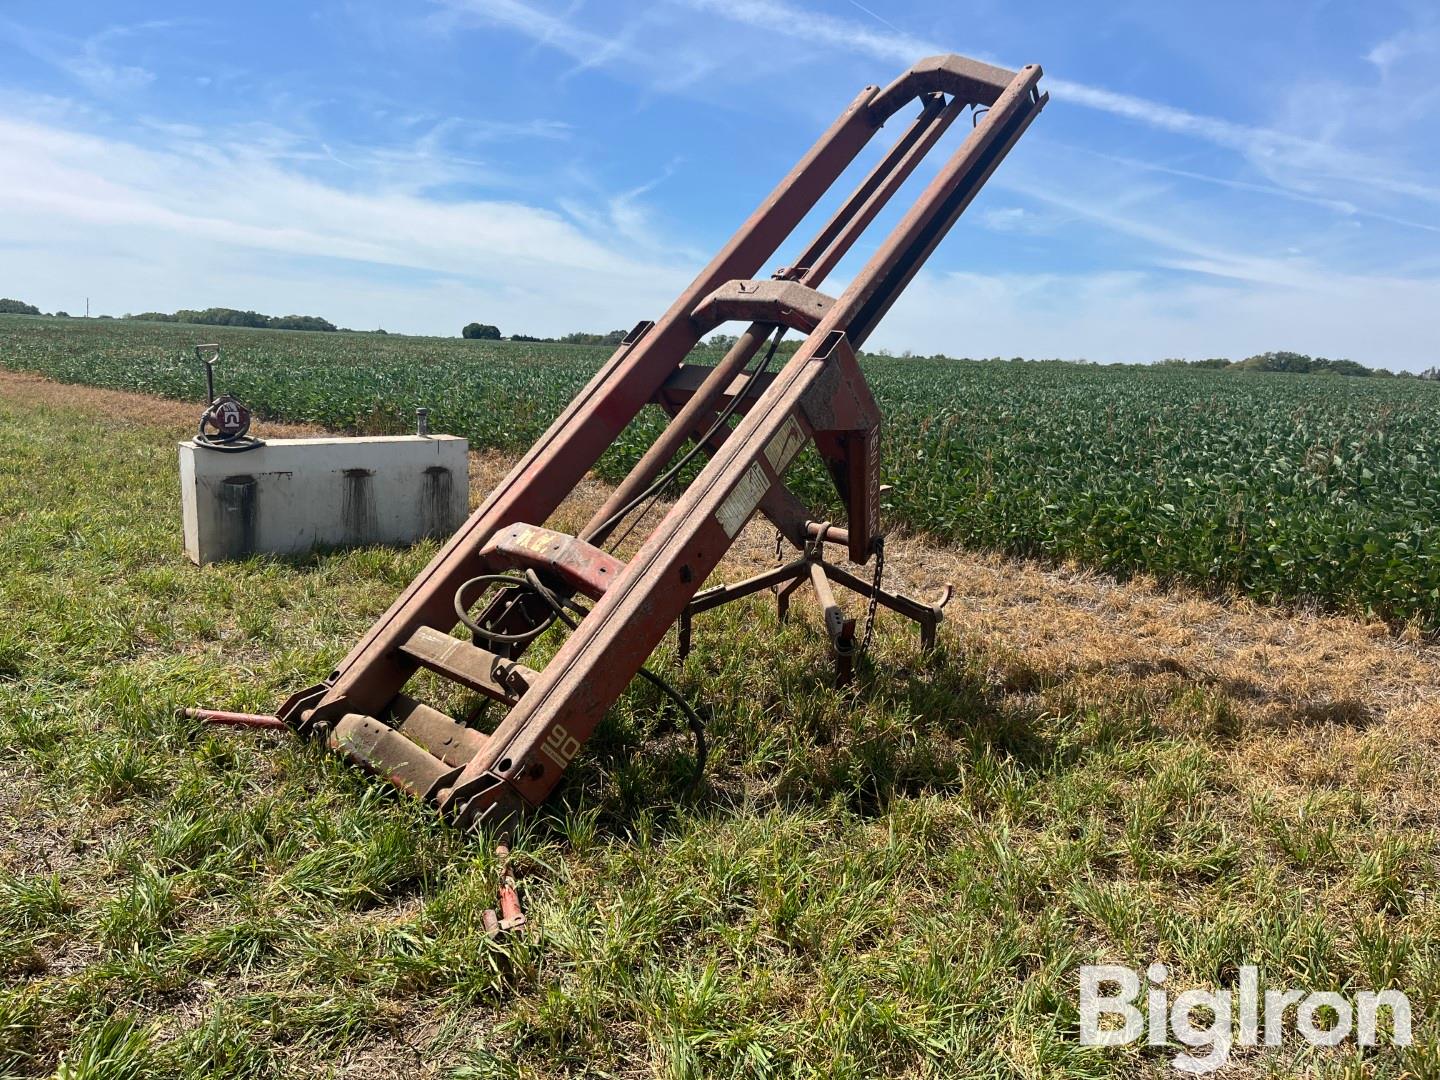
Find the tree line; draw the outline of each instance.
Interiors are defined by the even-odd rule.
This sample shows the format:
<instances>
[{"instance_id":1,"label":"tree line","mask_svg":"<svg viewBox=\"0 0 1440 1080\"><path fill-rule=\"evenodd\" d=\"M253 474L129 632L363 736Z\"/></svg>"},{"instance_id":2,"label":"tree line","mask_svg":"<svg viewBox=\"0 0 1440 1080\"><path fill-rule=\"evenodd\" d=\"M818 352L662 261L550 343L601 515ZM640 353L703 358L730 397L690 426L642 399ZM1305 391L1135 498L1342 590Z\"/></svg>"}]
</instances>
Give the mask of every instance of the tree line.
<instances>
[{"instance_id":1,"label":"tree line","mask_svg":"<svg viewBox=\"0 0 1440 1080\"><path fill-rule=\"evenodd\" d=\"M462 337L467 339L486 340L508 340L514 342L548 343L582 345L618 345L629 332L624 330L614 330L604 333L582 332L574 332L558 337L543 337L517 333L505 338L496 325L473 322L466 325L462 330Z\"/></svg>"},{"instance_id":2,"label":"tree line","mask_svg":"<svg viewBox=\"0 0 1440 1080\"><path fill-rule=\"evenodd\" d=\"M1369 367L1354 360L1316 357L1297 352L1281 350L1257 354L1236 362L1222 356L1195 360L1169 358L1159 361L1158 366L1243 372L1272 372L1302 374L1329 374L1352 377L1411 378L1440 381L1440 366L1416 374ZM332 332L344 330L322 317L306 315L269 316L248 310L215 307L202 310L182 309L173 313L149 312L124 315L126 319L155 322ZM617 346L629 332L619 329L601 333L578 331L557 337L542 337L519 333L504 338L498 326L473 321L462 328L461 336L466 339L577 345ZM0 314L42 315L40 308L16 299L0 297ZM717 332L705 341L709 347L726 350L735 344L737 337ZM778 352L786 358L800 345L798 337L781 341ZM928 357L916 356L908 351L900 355L905 359L950 360L944 353ZM1010 363L1033 363L1019 356L1011 358ZM997 356L979 362L1006 362ZM70 317L66 311L56 311L54 317ZM882 348L873 355L890 356ZM973 362L970 357L961 357L961 362ZM1108 366L1137 366L1126 364L1113 364Z\"/></svg>"},{"instance_id":3,"label":"tree line","mask_svg":"<svg viewBox=\"0 0 1440 1080\"><path fill-rule=\"evenodd\" d=\"M1234 361L1224 358L1211 358L1193 361L1178 359L1161 360L1161 366L1212 369L1242 372L1247 371L1292 373L1297 374L1331 374L1354 377L1396 377L1396 373L1384 368L1373 368L1349 359L1333 359L1284 350L1257 354L1240 361ZM1420 378L1433 378L1432 370L1421 374ZM1400 372L1400 376L1410 376L1409 372Z\"/></svg>"},{"instance_id":4,"label":"tree line","mask_svg":"<svg viewBox=\"0 0 1440 1080\"><path fill-rule=\"evenodd\" d=\"M298 315L270 316L247 310L214 307L202 310L182 309L170 314L159 312L144 312L136 314L127 314L124 318L142 321L292 330L334 332L339 329L336 325L321 317L309 315Z\"/></svg>"}]
</instances>

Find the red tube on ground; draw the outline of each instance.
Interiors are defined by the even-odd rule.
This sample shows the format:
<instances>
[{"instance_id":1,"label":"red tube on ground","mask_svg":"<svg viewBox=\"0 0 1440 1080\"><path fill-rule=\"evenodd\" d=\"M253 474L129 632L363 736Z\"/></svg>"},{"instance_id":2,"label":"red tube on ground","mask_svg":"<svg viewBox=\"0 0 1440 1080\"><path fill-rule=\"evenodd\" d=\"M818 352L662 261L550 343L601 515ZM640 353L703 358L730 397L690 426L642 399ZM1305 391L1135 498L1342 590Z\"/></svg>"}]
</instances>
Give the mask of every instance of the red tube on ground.
<instances>
[{"instance_id":1,"label":"red tube on ground","mask_svg":"<svg viewBox=\"0 0 1440 1080\"><path fill-rule=\"evenodd\" d=\"M232 726L277 729L287 728L286 724L273 715L251 714L196 708L186 708L183 713L188 717L201 720L206 723L222 726Z\"/></svg>"}]
</instances>

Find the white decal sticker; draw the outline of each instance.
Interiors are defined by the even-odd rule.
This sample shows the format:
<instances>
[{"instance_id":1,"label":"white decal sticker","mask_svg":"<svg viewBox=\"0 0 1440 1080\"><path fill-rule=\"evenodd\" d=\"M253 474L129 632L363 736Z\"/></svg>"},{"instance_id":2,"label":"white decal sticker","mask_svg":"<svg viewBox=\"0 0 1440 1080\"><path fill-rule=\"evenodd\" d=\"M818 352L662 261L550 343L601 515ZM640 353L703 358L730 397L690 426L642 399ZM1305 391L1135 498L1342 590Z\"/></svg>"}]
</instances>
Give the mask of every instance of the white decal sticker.
<instances>
[{"instance_id":1,"label":"white decal sticker","mask_svg":"<svg viewBox=\"0 0 1440 1080\"><path fill-rule=\"evenodd\" d=\"M785 423L766 446L766 457L777 475L782 475L795 455L803 445L805 437L796 417L792 414L787 417Z\"/></svg>"},{"instance_id":2,"label":"white decal sticker","mask_svg":"<svg viewBox=\"0 0 1440 1080\"><path fill-rule=\"evenodd\" d=\"M769 479L758 462L753 462L741 478L738 484L724 500L716 514L717 521L731 539L735 537L758 505L770 486Z\"/></svg>"}]
</instances>

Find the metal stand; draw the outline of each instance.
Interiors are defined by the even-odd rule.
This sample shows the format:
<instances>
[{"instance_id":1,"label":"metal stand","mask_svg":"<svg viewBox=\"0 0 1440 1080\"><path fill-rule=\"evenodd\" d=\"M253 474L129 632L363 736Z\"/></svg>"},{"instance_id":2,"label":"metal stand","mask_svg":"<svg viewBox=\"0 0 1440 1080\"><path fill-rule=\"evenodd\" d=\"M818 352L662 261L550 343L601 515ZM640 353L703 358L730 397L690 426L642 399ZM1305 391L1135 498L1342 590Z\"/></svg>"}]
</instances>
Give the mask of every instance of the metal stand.
<instances>
[{"instance_id":1,"label":"metal stand","mask_svg":"<svg viewBox=\"0 0 1440 1080\"><path fill-rule=\"evenodd\" d=\"M848 534L827 524L806 526L811 535L800 558L744 580L707 589L697 594L681 613L678 623L678 655L683 661L692 646L692 616L769 589L775 595L779 623L787 622L791 595L808 580L821 606L836 665L836 686L843 686L853 678L855 659L868 647L877 606L882 606L916 622L920 629L922 648L928 652L935 647L938 624L943 620L943 609L953 595L953 586L946 582L937 601L930 604L882 588L879 573L869 583L824 558L825 541L848 544ZM831 583L839 584L870 601L863 637L856 641L856 618L846 616L837 601ZM877 556L877 570L884 564Z\"/></svg>"}]
</instances>

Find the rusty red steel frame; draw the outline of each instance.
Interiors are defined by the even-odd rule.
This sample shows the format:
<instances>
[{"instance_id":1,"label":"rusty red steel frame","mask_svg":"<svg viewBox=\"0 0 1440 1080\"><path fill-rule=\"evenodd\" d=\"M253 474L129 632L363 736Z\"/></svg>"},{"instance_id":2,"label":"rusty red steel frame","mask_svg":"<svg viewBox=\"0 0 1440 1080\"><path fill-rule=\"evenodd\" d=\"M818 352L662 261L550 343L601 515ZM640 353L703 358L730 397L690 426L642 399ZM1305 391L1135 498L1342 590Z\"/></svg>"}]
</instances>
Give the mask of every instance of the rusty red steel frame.
<instances>
[{"instance_id":1,"label":"rusty red steel frame","mask_svg":"<svg viewBox=\"0 0 1440 1080\"><path fill-rule=\"evenodd\" d=\"M777 588L782 618L790 591L805 581L816 587L840 660L854 651L854 622L841 614L829 585L835 582L919 622L924 640L932 644L940 606L893 595L824 560L825 544L842 547L854 563L883 562L879 514L879 412L854 354L1047 101L1036 64L1013 72L953 55L924 59L887 86L864 88L662 317L636 326L581 392L323 683L293 695L277 713L283 722L433 804L460 825L501 822L543 803L600 721L677 619L687 649L691 616L740 595ZM546 528L544 522L648 402L660 405L673 420L577 538ZM954 120L969 111L973 128L837 299L817 289ZM921 111L795 261L761 281L754 277L879 130L898 111L917 101ZM699 591L742 529L758 511L804 556L748 582ZM688 442L710 459L627 561L600 548L637 506L655 494L657 478ZM425 667L509 708L489 735L405 695L406 683ZM782 479L799 451L813 441L834 480L849 518L844 527L815 520ZM730 320L750 324L713 369L684 362L703 336ZM541 671L520 662L526 645L559 618L573 630ZM752 359L788 329L805 339L776 372ZM468 642L451 633L461 622L473 630Z\"/></svg>"}]
</instances>

